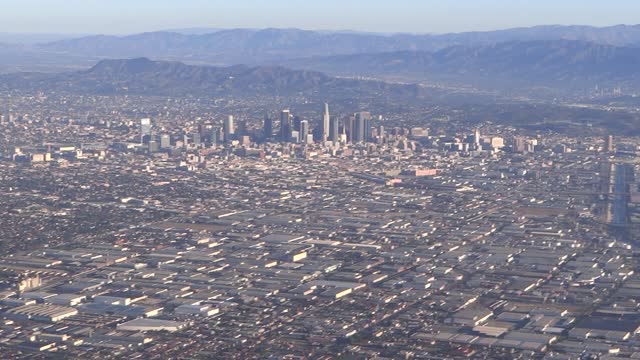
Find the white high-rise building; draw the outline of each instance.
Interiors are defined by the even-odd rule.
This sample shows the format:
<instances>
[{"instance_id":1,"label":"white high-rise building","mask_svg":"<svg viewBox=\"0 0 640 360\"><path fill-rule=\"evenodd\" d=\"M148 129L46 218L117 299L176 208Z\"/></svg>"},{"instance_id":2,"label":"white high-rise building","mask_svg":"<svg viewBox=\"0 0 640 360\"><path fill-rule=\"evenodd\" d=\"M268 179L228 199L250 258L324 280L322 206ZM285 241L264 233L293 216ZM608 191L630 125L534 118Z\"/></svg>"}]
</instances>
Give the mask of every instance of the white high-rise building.
<instances>
[{"instance_id":1,"label":"white high-rise building","mask_svg":"<svg viewBox=\"0 0 640 360\"><path fill-rule=\"evenodd\" d=\"M171 147L171 138L169 134L164 134L160 136L160 148L163 149L167 149Z\"/></svg>"},{"instance_id":2,"label":"white high-rise building","mask_svg":"<svg viewBox=\"0 0 640 360\"><path fill-rule=\"evenodd\" d=\"M322 130L322 142L324 143L329 139L330 135L330 125L331 127L330 120L329 105L328 103L324 103L323 113Z\"/></svg>"},{"instance_id":3,"label":"white high-rise building","mask_svg":"<svg viewBox=\"0 0 640 360\"><path fill-rule=\"evenodd\" d=\"M307 120L302 120L300 124L300 142L306 143L309 133L309 124Z\"/></svg>"},{"instance_id":4,"label":"white high-rise building","mask_svg":"<svg viewBox=\"0 0 640 360\"><path fill-rule=\"evenodd\" d=\"M477 149L482 149L481 134L479 129L476 129L474 133L474 140L475 148Z\"/></svg>"},{"instance_id":5,"label":"white high-rise building","mask_svg":"<svg viewBox=\"0 0 640 360\"><path fill-rule=\"evenodd\" d=\"M143 118L140 120L141 138L141 142L144 142L144 138L147 136L151 136L152 128L151 118Z\"/></svg>"}]
</instances>

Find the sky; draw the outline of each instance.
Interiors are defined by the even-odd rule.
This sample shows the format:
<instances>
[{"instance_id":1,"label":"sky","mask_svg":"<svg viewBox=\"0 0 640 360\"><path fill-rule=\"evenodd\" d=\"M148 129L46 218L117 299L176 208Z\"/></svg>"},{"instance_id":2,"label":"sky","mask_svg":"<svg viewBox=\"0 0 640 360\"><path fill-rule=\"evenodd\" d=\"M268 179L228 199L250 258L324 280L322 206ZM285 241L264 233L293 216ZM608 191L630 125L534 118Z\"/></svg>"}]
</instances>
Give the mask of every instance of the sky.
<instances>
[{"instance_id":1,"label":"sky","mask_svg":"<svg viewBox=\"0 0 640 360\"><path fill-rule=\"evenodd\" d=\"M33 33L122 34L180 28L204 27L219 28L296 28L316 30L351 30L387 33L391 32L436 33L494 30L515 27L552 24L572 24L602 26L621 24L634 24L640 22L640 1L636 0L319 0L73 0L0 0L0 32Z\"/></svg>"}]
</instances>

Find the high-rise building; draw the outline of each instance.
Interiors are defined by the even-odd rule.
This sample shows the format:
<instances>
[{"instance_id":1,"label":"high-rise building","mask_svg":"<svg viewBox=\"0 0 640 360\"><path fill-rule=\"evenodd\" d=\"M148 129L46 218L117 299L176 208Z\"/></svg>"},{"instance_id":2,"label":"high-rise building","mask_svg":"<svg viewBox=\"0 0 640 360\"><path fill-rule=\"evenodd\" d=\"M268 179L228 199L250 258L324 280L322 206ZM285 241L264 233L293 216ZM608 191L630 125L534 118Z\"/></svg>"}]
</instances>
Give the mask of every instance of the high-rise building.
<instances>
[{"instance_id":1,"label":"high-rise building","mask_svg":"<svg viewBox=\"0 0 640 360\"><path fill-rule=\"evenodd\" d=\"M535 150L537 145L538 144L536 139L532 139L527 141L526 142L525 147L525 151L528 152L532 153L536 151Z\"/></svg>"},{"instance_id":2,"label":"high-rise building","mask_svg":"<svg viewBox=\"0 0 640 360\"><path fill-rule=\"evenodd\" d=\"M301 117L297 116L294 116L293 119L293 131L300 131L301 121L302 121Z\"/></svg>"},{"instance_id":3,"label":"high-rise building","mask_svg":"<svg viewBox=\"0 0 640 360\"><path fill-rule=\"evenodd\" d=\"M263 134L266 140L273 136L273 119L267 114L265 114L263 129Z\"/></svg>"},{"instance_id":4,"label":"high-rise building","mask_svg":"<svg viewBox=\"0 0 640 360\"><path fill-rule=\"evenodd\" d=\"M162 149L166 149L171 147L171 139L169 134L162 134L160 138L160 148Z\"/></svg>"},{"instance_id":5,"label":"high-rise building","mask_svg":"<svg viewBox=\"0 0 640 360\"><path fill-rule=\"evenodd\" d=\"M364 125L363 132L364 130L363 137L363 141L366 142L371 142L372 138L372 121L371 117L365 117L364 120Z\"/></svg>"},{"instance_id":6,"label":"high-rise building","mask_svg":"<svg viewBox=\"0 0 640 360\"><path fill-rule=\"evenodd\" d=\"M349 117L345 119L344 124L344 132L346 136L348 142L353 142L354 131L355 123L355 113L354 115Z\"/></svg>"},{"instance_id":7,"label":"high-rise building","mask_svg":"<svg viewBox=\"0 0 640 360\"><path fill-rule=\"evenodd\" d=\"M198 133L200 134L201 138L205 138L206 136L206 129L207 131L205 124L201 123L199 123L198 126Z\"/></svg>"},{"instance_id":8,"label":"high-rise building","mask_svg":"<svg viewBox=\"0 0 640 360\"><path fill-rule=\"evenodd\" d=\"M474 139L474 145L476 149L481 149L482 146L481 141L481 134L479 129L476 129L474 132L473 141Z\"/></svg>"},{"instance_id":9,"label":"high-rise building","mask_svg":"<svg viewBox=\"0 0 640 360\"><path fill-rule=\"evenodd\" d=\"M292 132L291 130L291 136L290 141L294 143L296 143L300 142L300 133L297 131L293 130Z\"/></svg>"},{"instance_id":10,"label":"high-rise building","mask_svg":"<svg viewBox=\"0 0 640 360\"><path fill-rule=\"evenodd\" d=\"M336 143L340 141L339 124L339 119L336 117L334 117L330 119L330 125L329 140L330 140Z\"/></svg>"},{"instance_id":11,"label":"high-rise building","mask_svg":"<svg viewBox=\"0 0 640 360\"><path fill-rule=\"evenodd\" d=\"M237 127L235 131L235 134L237 138L241 138L244 136L248 136L248 130L246 121L242 120L244 121L239 121Z\"/></svg>"},{"instance_id":12,"label":"high-rise building","mask_svg":"<svg viewBox=\"0 0 640 360\"><path fill-rule=\"evenodd\" d=\"M352 126L351 124L352 133L350 138L351 142L355 143L362 142L366 142L371 141L372 135L372 118L370 112L356 112L352 118Z\"/></svg>"},{"instance_id":13,"label":"high-rise building","mask_svg":"<svg viewBox=\"0 0 640 360\"><path fill-rule=\"evenodd\" d=\"M330 125L331 127L330 120L329 105L328 103L324 103L323 112L323 117L321 125L322 133L322 137L321 135L322 141L323 143L327 141L330 137Z\"/></svg>"},{"instance_id":14,"label":"high-rise building","mask_svg":"<svg viewBox=\"0 0 640 360\"><path fill-rule=\"evenodd\" d=\"M140 125L141 143L147 143L150 139L152 132L152 126L151 119L149 118L142 118L140 121Z\"/></svg>"},{"instance_id":15,"label":"high-rise building","mask_svg":"<svg viewBox=\"0 0 640 360\"><path fill-rule=\"evenodd\" d=\"M302 120L300 123L300 129L299 133L300 141L303 142L307 142L307 140L309 132L309 122L305 120Z\"/></svg>"},{"instance_id":16,"label":"high-rise building","mask_svg":"<svg viewBox=\"0 0 640 360\"><path fill-rule=\"evenodd\" d=\"M201 142L201 137L199 132L196 132L192 134L193 143L196 147L200 146Z\"/></svg>"},{"instance_id":17,"label":"high-rise building","mask_svg":"<svg viewBox=\"0 0 640 360\"><path fill-rule=\"evenodd\" d=\"M285 142L289 142L291 137L292 125L291 123L292 117L290 110L286 109L281 111L280 118L280 141Z\"/></svg>"},{"instance_id":18,"label":"high-rise building","mask_svg":"<svg viewBox=\"0 0 640 360\"><path fill-rule=\"evenodd\" d=\"M513 151L517 153L522 153L526 151L526 140L525 138L520 136L516 136L513 140L512 147Z\"/></svg>"},{"instance_id":19,"label":"high-rise building","mask_svg":"<svg viewBox=\"0 0 640 360\"><path fill-rule=\"evenodd\" d=\"M352 142L357 143L364 142L365 140L365 119L362 113L356 113L355 116L355 123L353 128L354 130L353 131Z\"/></svg>"},{"instance_id":20,"label":"high-rise building","mask_svg":"<svg viewBox=\"0 0 640 360\"><path fill-rule=\"evenodd\" d=\"M415 139L427 137L428 135L428 129L426 129L422 127L414 127L410 129L410 134L411 138Z\"/></svg>"},{"instance_id":21,"label":"high-rise building","mask_svg":"<svg viewBox=\"0 0 640 360\"><path fill-rule=\"evenodd\" d=\"M210 138L210 142L213 147L213 145L217 145L220 143L221 135L220 136L221 128L219 127L214 127L211 129Z\"/></svg>"},{"instance_id":22,"label":"high-rise building","mask_svg":"<svg viewBox=\"0 0 640 360\"><path fill-rule=\"evenodd\" d=\"M160 148L158 142L154 140L150 140L148 143L148 150L150 153L154 153L159 151Z\"/></svg>"},{"instance_id":23,"label":"high-rise building","mask_svg":"<svg viewBox=\"0 0 640 360\"><path fill-rule=\"evenodd\" d=\"M227 119L223 122L223 129L224 141L227 142L232 141L235 133L234 120L233 115L229 115Z\"/></svg>"},{"instance_id":24,"label":"high-rise building","mask_svg":"<svg viewBox=\"0 0 640 360\"><path fill-rule=\"evenodd\" d=\"M492 137L491 140L491 147L494 149L502 149L504 146L504 139L501 137Z\"/></svg>"},{"instance_id":25,"label":"high-rise building","mask_svg":"<svg viewBox=\"0 0 640 360\"><path fill-rule=\"evenodd\" d=\"M377 134L378 140L380 143L382 142L385 136L385 129L383 125L379 125L377 130Z\"/></svg>"}]
</instances>

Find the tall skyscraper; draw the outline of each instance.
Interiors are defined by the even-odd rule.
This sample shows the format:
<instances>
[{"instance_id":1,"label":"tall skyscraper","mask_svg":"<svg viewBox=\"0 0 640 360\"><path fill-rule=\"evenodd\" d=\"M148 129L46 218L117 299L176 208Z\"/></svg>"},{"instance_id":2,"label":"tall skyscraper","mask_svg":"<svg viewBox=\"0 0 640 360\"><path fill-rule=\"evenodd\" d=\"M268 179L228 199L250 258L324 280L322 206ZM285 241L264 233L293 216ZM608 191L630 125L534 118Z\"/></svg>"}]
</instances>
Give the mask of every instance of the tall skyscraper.
<instances>
[{"instance_id":1,"label":"tall skyscraper","mask_svg":"<svg viewBox=\"0 0 640 360\"><path fill-rule=\"evenodd\" d=\"M207 129L205 125L206 124L200 123L198 125L198 133L199 133L201 138L204 139L206 137L206 133Z\"/></svg>"},{"instance_id":2,"label":"tall skyscraper","mask_svg":"<svg viewBox=\"0 0 640 360\"><path fill-rule=\"evenodd\" d=\"M152 126L151 119L149 118L141 118L140 123L141 143L143 143L148 142L151 136L152 130Z\"/></svg>"},{"instance_id":3,"label":"tall skyscraper","mask_svg":"<svg viewBox=\"0 0 640 360\"><path fill-rule=\"evenodd\" d=\"M294 116L293 119L293 131L298 131L299 133L301 124L302 119L298 116Z\"/></svg>"},{"instance_id":4,"label":"tall skyscraper","mask_svg":"<svg viewBox=\"0 0 640 360\"><path fill-rule=\"evenodd\" d=\"M199 132L196 132L192 134L193 143L196 147L200 146L201 142L201 137Z\"/></svg>"},{"instance_id":5,"label":"tall skyscraper","mask_svg":"<svg viewBox=\"0 0 640 360\"><path fill-rule=\"evenodd\" d=\"M363 134L363 141L366 142L371 142L372 138L372 121L370 117L364 117L364 124L363 129L364 133Z\"/></svg>"},{"instance_id":6,"label":"tall skyscraper","mask_svg":"<svg viewBox=\"0 0 640 360\"><path fill-rule=\"evenodd\" d=\"M345 119L344 126L344 131L346 135L348 143L349 142L354 142L353 140L355 129L355 113L354 115L349 117Z\"/></svg>"},{"instance_id":7,"label":"tall skyscraper","mask_svg":"<svg viewBox=\"0 0 640 360\"><path fill-rule=\"evenodd\" d=\"M227 119L223 122L223 129L224 141L227 142L231 141L233 139L235 132L234 123L234 119L232 115L229 115Z\"/></svg>"},{"instance_id":8,"label":"tall skyscraper","mask_svg":"<svg viewBox=\"0 0 640 360\"><path fill-rule=\"evenodd\" d=\"M330 135L330 120L329 105L328 103L324 103L322 125L321 123L322 134L321 138L323 143L327 141L329 139Z\"/></svg>"},{"instance_id":9,"label":"tall skyscraper","mask_svg":"<svg viewBox=\"0 0 640 360\"><path fill-rule=\"evenodd\" d=\"M355 122L353 128L352 142L357 143L364 142L365 140L365 118L362 113L356 113L355 116Z\"/></svg>"},{"instance_id":10,"label":"tall skyscraper","mask_svg":"<svg viewBox=\"0 0 640 360\"><path fill-rule=\"evenodd\" d=\"M482 146L481 141L481 134L479 129L476 129L474 132L474 144L476 149L481 149Z\"/></svg>"},{"instance_id":11,"label":"tall skyscraper","mask_svg":"<svg viewBox=\"0 0 640 360\"><path fill-rule=\"evenodd\" d=\"M379 125L378 127L377 134L378 137L381 141L385 136L385 129L383 125Z\"/></svg>"},{"instance_id":12,"label":"tall skyscraper","mask_svg":"<svg viewBox=\"0 0 640 360\"><path fill-rule=\"evenodd\" d=\"M265 114L263 129L263 136L267 139L271 138L273 135L273 119L267 114Z\"/></svg>"},{"instance_id":13,"label":"tall skyscraper","mask_svg":"<svg viewBox=\"0 0 640 360\"><path fill-rule=\"evenodd\" d=\"M286 109L281 112L280 117L280 140L283 142L289 142L291 137L292 126L291 121L292 116L290 110Z\"/></svg>"},{"instance_id":14,"label":"tall skyscraper","mask_svg":"<svg viewBox=\"0 0 640 360\"><path fill-rule=\"evenodd\" d=\"M248 131L246 121L242 120L244 121L239 121L238 124L237 128L235 132L235 135L239 138L243 137L248 135Z\"/></svg>"},{"instance_id":15,"label":"tall skyscraper","mask_svg":"<svg viewBox=\"0 0 640 360\"><path fill-rule=\"evenodd\" d=\"M330 119L330 127L329 140L336 142L336 143L340 141L339 124L339 119L336 117L334 117Z\"/></svg>"},{"instance_id":16,"label":"tall skyscraper","mask_svg":"<svg viewBox=\"0 0 640 360\"><path fill-rule=\"evenodd\" d=\"M372 140L372 117L370 113L365 111L355 113L353 117L351 117L351 134L350 138L351 142L355 143L362 142L368 142ZM349 131L349 127L346 126L346 130Z\"/></svg>"},{"instance_id":17,"label":"tall skyscraper","mask_svg":"<svg viewBox=\"0 0 640 360\"><path fill-rule=\"evenodd\" d=\"M309 125L308 121L304 120L303 119L300 123L300 129L299 134L300 142L306 143L307 141L308 136L309 132Z\"/></svg>"},{"instance_id":18,"label":"tall skyscraper","mask_svg":"<svg viewBox=\"0 0 640 360\"><path fill-rule=\"evenodd\" d=\"M221 128L219 127L214 127L211 129L210 136L210 141L211 145L218 145L220 142L221 135L220 137Z\"/></svg>"}]
</instances>

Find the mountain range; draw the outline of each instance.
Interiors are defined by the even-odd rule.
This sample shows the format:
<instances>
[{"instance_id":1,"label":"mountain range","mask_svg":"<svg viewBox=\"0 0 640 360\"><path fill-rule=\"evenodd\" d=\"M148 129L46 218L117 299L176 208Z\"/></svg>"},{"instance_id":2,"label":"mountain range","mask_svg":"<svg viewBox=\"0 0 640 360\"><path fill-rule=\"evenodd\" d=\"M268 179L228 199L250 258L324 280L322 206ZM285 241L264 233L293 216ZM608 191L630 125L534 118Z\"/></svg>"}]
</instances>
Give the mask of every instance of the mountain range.
<instances>
[{"instance_id":1,"label":"mountain range","mask_svg":"<svg viewBox=\"0 0 640 360\"><path fill-rule=\"evenodd\" d=\"M580 41L560 40L548 41L515 41L475 47L456 46L433 52L415 51L404 51L306 58L288 61L283 64L296 68L312 69L342 76L381 76L420 80L443 81L454 81L459 83L508 84L520 86L549 86L563 88L578 87L601 84L613 84L633 86L640 86L640 48L611 46Z\"/></svg>"},{"instance_id":2,"label":"mountain range","mask_svg":"<svg viewBox=\"0 0 640 360\"><path fill-rule=\"evenodd\" d=\"M355 97L383 96L394 97L417 97L425 94L424 89L416 85L391 84L383 82L335 78L319 72L287 69L279 66L269 66L251 67L243 65L224 67L188 65L179 62L153 61L145 58L118 60L103 60L88 70L62 73L17 73L0 76L0 90L55 91L82 94L113 95L124 94L154 96L235 96L247 97L256 96L290 96L305 95Z\"/></svg>"},{"instance_id":3,"label":"mountain range","mask_svg":"<svg viewBox=\"0 0 640 360\"><path fill-rule=\"evenodd\" d=\"M103 59L126 59L143 57L166 61L177 61L193 65L214 65L221 68L244 63L248 69L269 68L272 75L278 66L324 72L333 76L366 77L387 79L391 78L406 82L429 82L506 89L543 86L548 88L571 89L598 85L639 89L638 72L635 66L640 58L640 25L620 25L602 28L583 26L543 26L484 32L474 32L450 34L380 34L343 31L313 31L294 29L235 29L231 30L199 29L153 32L123 36L97 35L30 45L10 44L0 45L0 73L24 71L55 72L85 69Z\"/></svg>"},{"instance_id":4,"label":"mountain range","mask_svg":"<svg viewBox=\"0 0 640 360\"><path fill-rule=\"evenodd\" d=\"M386 35L369 33L312 31L296 29L243 29L219 30L211 33L167 32L153 32L124 36L100 35L63 40L37 45L37 49L50 52L108 58L145 56L153 58L204 61L215 64L256 64L261 62L293 58L411 50L416 51L435 51L454 46L473 47L515 41L554 40L575 40L615 46L640 46L640 25L620 25L611 27L599 28L584 26L543 26L484 32L472 32L435 35L431 34L396 34Z\"/></svg>"}]
</instances>

